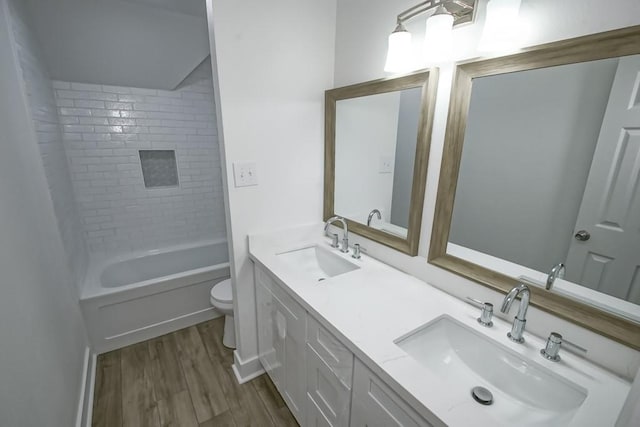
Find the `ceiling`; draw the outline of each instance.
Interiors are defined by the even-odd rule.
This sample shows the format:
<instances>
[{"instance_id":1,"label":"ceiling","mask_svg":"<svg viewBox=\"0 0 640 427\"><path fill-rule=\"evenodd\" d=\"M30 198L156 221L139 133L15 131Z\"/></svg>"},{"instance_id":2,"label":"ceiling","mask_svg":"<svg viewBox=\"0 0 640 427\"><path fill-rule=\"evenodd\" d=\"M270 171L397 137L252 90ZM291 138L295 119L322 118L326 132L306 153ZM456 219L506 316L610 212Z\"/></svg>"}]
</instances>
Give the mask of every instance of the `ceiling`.
<instances>
[{"instance_id":1,"label":"ceiling","mask_svg":"<svg viewBox=\"0 0 640 427\"><path fill-rule=\"evenodd\" d=\"M172 90L210 54L207 23L203 0L27 0L31 17L31 26L37 36L51 79L58 80L85 83Z\"/></svg>"}]
</instances>

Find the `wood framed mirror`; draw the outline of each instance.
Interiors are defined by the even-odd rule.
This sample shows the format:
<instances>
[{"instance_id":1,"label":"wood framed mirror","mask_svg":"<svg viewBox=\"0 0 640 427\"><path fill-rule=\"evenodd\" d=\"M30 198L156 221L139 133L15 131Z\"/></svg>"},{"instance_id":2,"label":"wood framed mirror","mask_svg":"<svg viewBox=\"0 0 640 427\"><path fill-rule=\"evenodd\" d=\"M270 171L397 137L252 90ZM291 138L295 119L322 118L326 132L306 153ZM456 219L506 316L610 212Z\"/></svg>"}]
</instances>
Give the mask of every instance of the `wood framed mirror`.
<instances>
[{"instance_id":1,"label":"wood framed mirror","mask_svg":"<svg viewBox=\"0 0 640 427\"><path fill-rule=\"evenodd\" d=\"M433 69L398 77L372 81L325 91L325 164L324 187L324 221L337 214L346 219L348 230L413 256L417 254L421 223L437 83L437 70Z\"/></svg>"},{"instance_id":2,"label":"wood framed mirror","mask_svg":"<svg viewBox=\"0 0 640 427\"><path fill-rule=\"evenodd\" d=\"M532 47L514 55L457 64L451 95L431 243L428 258L430 263L502 292L507 292L520 281L529 284L532 294L531 303L548 312L636 349L640 349L640 243L640 25L623 29ZM565 264L567 277L546 290L545 282L552 267L558 263ZM583 237L588 229L591 237L589 242ZM614 245L609 244L614 237L620 240Z\"/></svg>"}]
</instances>

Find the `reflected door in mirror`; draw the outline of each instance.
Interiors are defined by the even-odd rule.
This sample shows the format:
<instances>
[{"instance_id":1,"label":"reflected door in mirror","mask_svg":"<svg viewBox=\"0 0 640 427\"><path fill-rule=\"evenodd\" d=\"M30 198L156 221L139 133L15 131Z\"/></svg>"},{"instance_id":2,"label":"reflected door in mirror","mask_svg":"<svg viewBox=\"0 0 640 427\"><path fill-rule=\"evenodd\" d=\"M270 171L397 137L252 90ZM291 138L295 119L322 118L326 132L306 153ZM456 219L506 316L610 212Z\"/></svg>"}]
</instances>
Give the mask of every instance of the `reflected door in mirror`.
<instances>
[{"instance_id":1,"label":"reflected door in mirror","mask_svg":"<svg viewBox=\"0 0 640 427\"><path fill-rule=\"evenodd\" d=\"M567 265L571 266L566 279L640 305L640 90L640 55L619 59L603 120L581 206L578 213L575 229L578 237L572 240L567 257ZM579 233L583 227L589 238L585 238Z\"/></svg>"},{"instance_id":2,"label":"reflected door in mirror","mask_svg":"<svg viewBox=\"0 0 640 427\"><path fill-rule=\"evenodd\" d=\"M639 90L640 56L636 55L483 77L474 79L449 237L453 253L456 246L464 248L470 261L478 261L475 252L546 274L556 263L566 263L566 279L614 297L639 304L640 292L640 98ZM592 234L589 240L578 240L573 236L582 229Z\"/></svg>"}]
</instances>

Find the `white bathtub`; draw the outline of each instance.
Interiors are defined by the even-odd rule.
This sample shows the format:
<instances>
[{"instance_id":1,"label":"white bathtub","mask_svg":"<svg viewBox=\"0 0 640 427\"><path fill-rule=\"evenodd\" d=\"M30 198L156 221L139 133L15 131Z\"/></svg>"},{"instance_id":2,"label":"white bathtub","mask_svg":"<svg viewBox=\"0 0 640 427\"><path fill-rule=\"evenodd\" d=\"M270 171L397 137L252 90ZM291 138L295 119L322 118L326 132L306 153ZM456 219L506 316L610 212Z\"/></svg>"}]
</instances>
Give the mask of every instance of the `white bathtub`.
<instances>
[{"instance_id":1,"label":"white bathtub","mask_svg":"<svg viewBox=\"0 0 640 427\"><path fill-rule=\"evenodd\" d=\"M96 352L101 353L128 345L220 316L209 304L209 291L214 284L229 277L228 249L226 240L217 240L156 250L141 252L113 257L96 256L92 258L80 301L90 340Z\"/></svg>"}]
</instances>

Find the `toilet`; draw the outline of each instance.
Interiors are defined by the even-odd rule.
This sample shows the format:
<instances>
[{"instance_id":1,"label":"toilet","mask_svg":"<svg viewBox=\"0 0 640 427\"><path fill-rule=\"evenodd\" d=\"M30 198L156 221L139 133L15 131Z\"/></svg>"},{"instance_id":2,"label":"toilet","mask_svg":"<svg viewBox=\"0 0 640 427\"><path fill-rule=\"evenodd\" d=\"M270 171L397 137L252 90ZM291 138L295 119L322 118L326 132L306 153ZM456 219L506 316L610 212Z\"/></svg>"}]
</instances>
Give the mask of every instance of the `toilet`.
<instances>
[{"instance_id":1,"label":"toilet","mask_svg":"<svg viewBox=\"0 0 640 427\"><path fill-rule=\"evenodd\" d=\"M212 305L216 310L225 315L224 331L223 336L223 345L234 350L236 346L235 339L235 332L233 312L233 299L231 283L231 279L226 279L213 286L210 293L210 301Z\"/></svg>"}]
</instances>

